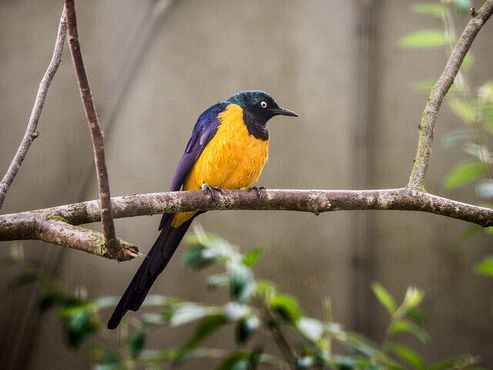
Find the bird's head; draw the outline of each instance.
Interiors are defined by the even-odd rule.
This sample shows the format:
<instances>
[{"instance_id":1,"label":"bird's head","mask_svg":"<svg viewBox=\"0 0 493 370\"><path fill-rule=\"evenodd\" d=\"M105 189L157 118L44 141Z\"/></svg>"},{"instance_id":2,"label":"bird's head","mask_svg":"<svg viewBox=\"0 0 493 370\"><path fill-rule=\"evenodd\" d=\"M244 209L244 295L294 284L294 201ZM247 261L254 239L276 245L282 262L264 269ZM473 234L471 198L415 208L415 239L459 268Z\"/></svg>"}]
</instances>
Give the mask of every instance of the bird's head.
<instances>
[{"instance_id":1,"label":"bird's head","mask_svg":"<svg viewBox=\"0 0 493 370\"><path fill-rule=\"evenodd\" d=\"M277 115L281 115L297 117L298 115L294 112L285 108L280 107L270 95L265 92L258 90L251 90L247 91L243 91L239 92L230 98L228 102L236 104L240 106L244 110L252 115L258 123L265 125L269 119Z\"/></svg>"}]
</instances>

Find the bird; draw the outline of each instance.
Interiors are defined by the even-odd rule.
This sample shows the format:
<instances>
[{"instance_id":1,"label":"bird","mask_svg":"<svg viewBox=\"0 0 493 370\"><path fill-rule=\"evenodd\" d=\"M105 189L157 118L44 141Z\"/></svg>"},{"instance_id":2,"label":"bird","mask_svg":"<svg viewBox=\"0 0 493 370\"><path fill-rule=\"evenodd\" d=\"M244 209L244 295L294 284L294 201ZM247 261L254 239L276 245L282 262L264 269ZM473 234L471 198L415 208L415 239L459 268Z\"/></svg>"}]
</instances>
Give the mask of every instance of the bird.
<instances>
[{"instance_id":1,"label":"bird","mask_svg":"<svg viewBox=\"0 0 493 370\"><path fill-rule=\"evenodd\" d=\"M200 190L207 191L213 196L222 189L255 189L260 196L259 188L254 186L261 174L268 157L269 133L267 129L267 123L272 117L280 115L298 117L297 113L279 106L269 94L260 90L240 91L227 100L213 105L201 114L193 128L192 134L174 173L169 191L190 190ZM195 217L204 212L199 211L164 213L159 226L160 234L131 281L121 298L108 322L107 329L115 329L128 310L137 311L140 307L154 282L167 265Z\"/></svg>"}]
</instances>

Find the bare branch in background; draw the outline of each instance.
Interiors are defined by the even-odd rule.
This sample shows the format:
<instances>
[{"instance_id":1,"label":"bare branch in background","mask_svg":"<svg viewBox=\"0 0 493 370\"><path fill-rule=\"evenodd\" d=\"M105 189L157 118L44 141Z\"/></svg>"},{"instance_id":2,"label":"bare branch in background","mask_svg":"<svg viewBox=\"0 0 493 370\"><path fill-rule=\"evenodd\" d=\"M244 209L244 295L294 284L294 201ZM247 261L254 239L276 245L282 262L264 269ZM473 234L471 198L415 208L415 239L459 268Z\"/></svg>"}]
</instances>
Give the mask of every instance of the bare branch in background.
<instances>
[{"instance_id":1,"label":"bare branch in background","mask_svg":"<svg viewBox=\"0 0 493 370\"><path fill-rule=\"evenodd\" d=\"M116 237L116 233L112 215L111 200L108 174L105 159L104 142L93 100L80 48L77 27L74 0L65 0L65 4L67 12L67 21L70 47L84 108L88 122L92 140L99 191L100 204L102 225L107 247L110 252L117 253L120 247Z\"/></svg>"},{"instance_id":2,"label":"bare branch in background","mask_svg":"<svg viewBox=\"0 0 493 370\"><path fill-rule=\"evenodd\" d=\"M0 183L0 209L1 209L7 193L21 166L34 139L38 136L37 127L46 98L48 90L52 80L56 73L61 61L63 49L66 37L67 28L66 17L66 11L64 7L60 20L52 58L44 75L40 83L32 111L28 122L26 131L19 147L4 177Z\"/></svg>"},{"instance_id":3,"label":"bare branch in background","mask_svg":"<svg viewBox=\"0 0 493 370\"><path fill-rule=\"evenodd\" d=\"M445 96L452 85L462 63L476 36L493 13L493 0L487 0L468 23L452 52L450 56L443 72L439 79L433 87L427 101L419 126L419 138L417 151L409 182L407 187L424 190L424 181L431 155L434 130L435 125L440 107Z\"/></svg>"}]
</instances>

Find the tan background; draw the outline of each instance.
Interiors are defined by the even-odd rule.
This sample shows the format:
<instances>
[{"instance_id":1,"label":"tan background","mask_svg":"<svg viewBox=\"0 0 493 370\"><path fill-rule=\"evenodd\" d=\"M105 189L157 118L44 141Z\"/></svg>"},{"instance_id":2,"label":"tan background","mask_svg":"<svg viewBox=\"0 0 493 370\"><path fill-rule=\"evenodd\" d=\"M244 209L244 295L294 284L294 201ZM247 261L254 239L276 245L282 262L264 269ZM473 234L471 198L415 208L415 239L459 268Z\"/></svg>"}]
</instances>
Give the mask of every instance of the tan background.
<instances>
[{"instance_id":1,"label":"tan background","mask_svg":"<svg viewBox=\"0 0 493 370\"><path fill-rule=\"evenodd\" d=\"M163 17L150 21L156 13L156 1L78 1L79 33L93 93L105 132L112 195L166 190L197 116L208 106L243 89L259 88L270 92L283 105L300 113L300 119L275 118L269 125L271 134L270 160L259 183L269 188L323 188L334 189L396 187L406 184L417 141L417 121L426 99L409 88L413 81L437 77L447 57L443 51L409 51L396 48L397 39L411 30L441 27L440 21L410 13L408 0L347 1L311 0L273 1L181 0ZM458 237L466 223L422 213L386 212L351 212L314 215L282 212L242 212L211 212L199 219L204 228L246 248L262 246L265 252L256 274L276 281L281 289L299 296L308 314L322 316L321 300L329 295L334 303L336 320L379 341L388 318L370 293L370 283L376 279L401 299L406 287L414 284L427 292L423 307L433 345L415 347L431 360L464 353L480 355L488 366L493 366L492 282L471 273L472 266L491 250L491 239L479 237L463 242ZM70 58L67 52L52 85L40 124L40 136L35 142L1 211L6 213L96 198L92 153ZM0 173L4 173L24 132L39 81L50 59L62 1L48 0L0 1ZM37 287L7 293L0 301L0 358L8 368L87 369L85 351L74 352L65 348L55 312L39 318L34 304ZM23 242L26 254L39 257L74 290L84 286L91 297L121 293L141 261L120 264L78 252L34 242ZM446 193L440 185L445 173L463 157L461 151L440 148L440 136L461 125L445 109L440 116L427 186L430 191L463 200L475 201L472 189ZM178 263L183 247L152 291L188 299L215 301L217 297L206 294L200 274L183 270ZM119 235L147 250L155 238L159 217L143 217L116 221ZM485 26L474 47L478 60L472 75L475 84L493 77L492 24ZM154 344L182 341L175 334L156 336ZM4 282L15 272L1 269L0 277ZM5 255L12 243L1 243L0 254ZM142 38L154 23L151 38ZM230 342L227 332L221 342Z\"/></svg>"}]
</instances>

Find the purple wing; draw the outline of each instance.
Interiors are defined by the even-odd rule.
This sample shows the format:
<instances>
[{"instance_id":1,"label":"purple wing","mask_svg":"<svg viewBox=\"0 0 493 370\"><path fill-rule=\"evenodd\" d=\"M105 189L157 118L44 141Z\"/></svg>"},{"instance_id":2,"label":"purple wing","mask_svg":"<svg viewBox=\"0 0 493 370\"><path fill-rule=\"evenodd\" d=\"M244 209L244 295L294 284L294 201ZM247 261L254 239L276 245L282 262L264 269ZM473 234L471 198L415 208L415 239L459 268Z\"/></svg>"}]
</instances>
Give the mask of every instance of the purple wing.
<instances>
[{"instance_id":1,"label":"purple wing","mask_svg":"<svg viewBox=\"0 0 493 370\"><path fill-rule=\"evenodd\" d=\"M173 177L169 191L179 191L182 187L188 175L207 144L214 136L220 123L218 118L218 114L225 110L229 103L223 102L212 106L202 113L198 119L193 129L191 137L187 145L184 153L180 160ZM171 221L173 214L164 214L160 224L159 230L160 230Z\"/></svg>"}]
</instances>

